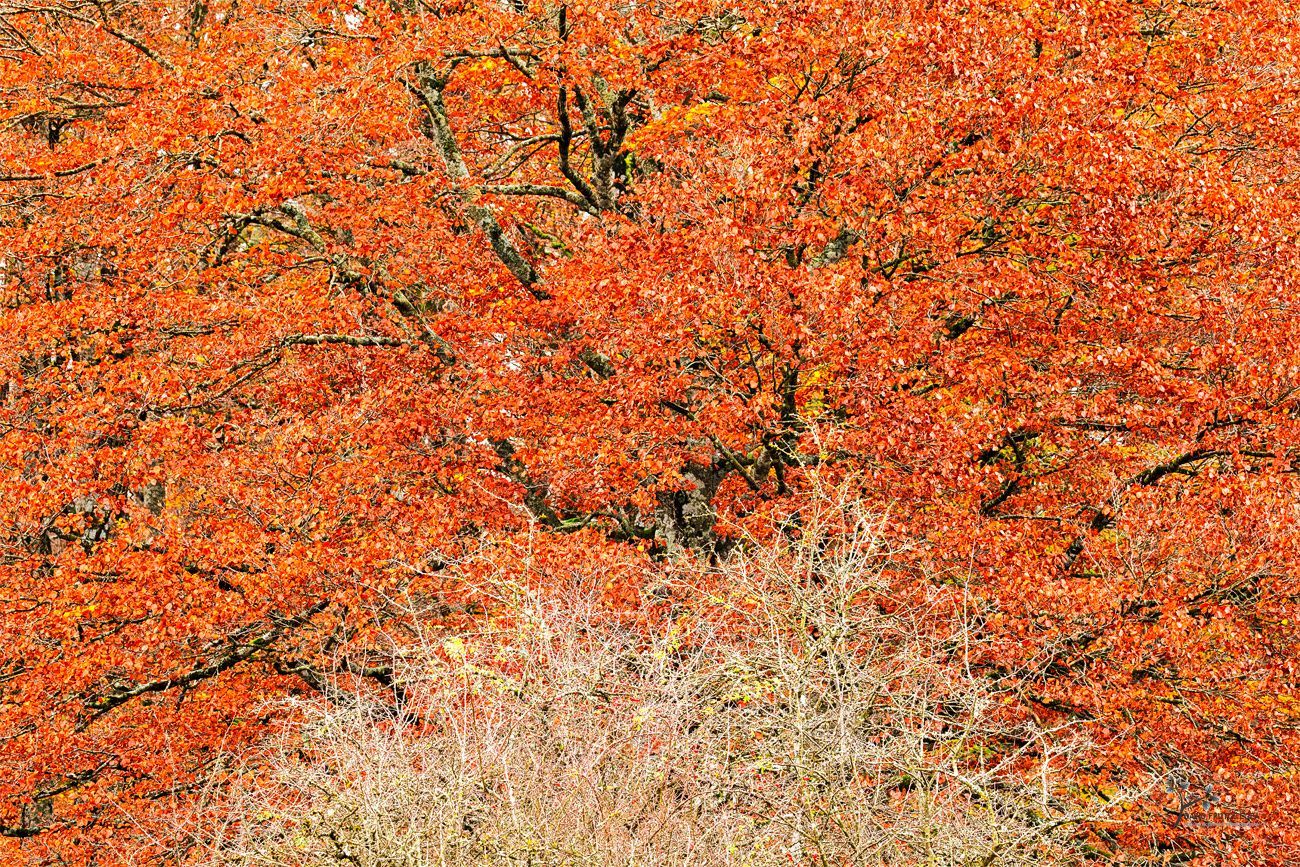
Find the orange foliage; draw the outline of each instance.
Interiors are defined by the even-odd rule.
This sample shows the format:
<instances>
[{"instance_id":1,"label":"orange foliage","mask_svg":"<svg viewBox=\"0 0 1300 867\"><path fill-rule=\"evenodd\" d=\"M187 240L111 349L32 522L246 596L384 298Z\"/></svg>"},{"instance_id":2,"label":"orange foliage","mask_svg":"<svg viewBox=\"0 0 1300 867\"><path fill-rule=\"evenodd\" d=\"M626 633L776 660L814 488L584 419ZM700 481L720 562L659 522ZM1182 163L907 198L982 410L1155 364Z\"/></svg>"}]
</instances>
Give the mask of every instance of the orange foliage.
<instances>
[{"instance_id":1,"label":"orange foliage","mask_svg":"<svg viewBox=\"0 0 1300 867\"><path fill-rule=\"evenodd\" d=\"M691 550L724 553L732 526L797 501L812 464L826 477L852 476L938 576L970 583L1004 659L985 660L991 674L1034 662L1038 676L1006 687L1036 712L1091 720L1116 768L1166 777L1169 790L1117 837L1118 852L1283 864L1300 843L1292 813L1300 715L1296 646L1300 365L1297 11L1289 0L1208 3L939 1L551 3L534 0L2 0L0 13L0 671L0 861L95 864L160 839L153 819L200 781L214 752L261 736L263 697L314 684L327 660L362 659L385 595L439 591L438 566L484 538L527 534L556 568L608 568L610 600L634 597L647 564Z\"/></svg>"}]
</instances>

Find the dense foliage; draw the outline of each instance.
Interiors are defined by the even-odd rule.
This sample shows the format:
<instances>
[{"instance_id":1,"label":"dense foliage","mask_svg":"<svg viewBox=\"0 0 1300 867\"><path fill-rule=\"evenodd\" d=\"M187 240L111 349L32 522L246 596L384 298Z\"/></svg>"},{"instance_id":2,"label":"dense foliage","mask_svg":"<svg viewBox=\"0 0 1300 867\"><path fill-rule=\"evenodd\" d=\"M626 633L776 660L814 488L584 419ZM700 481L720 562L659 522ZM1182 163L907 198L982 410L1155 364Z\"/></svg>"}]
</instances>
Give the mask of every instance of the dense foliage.
<instances>
[{"instance_id":1,"label":"dense foliage","mask_svg":"<svg viewBox=\"0 0 1300 867\"><path fill-rule=\"evenodd\" d=\"M212 755L265 734L264 699L290 689L320 689L339 666L381 683L392 674L368 656L385 598L445 593L441 567L486 538L528 538L539 585L582 564L608 571L607 604L631 604L658 563L725 555L747 521L797 510L810 471L852 479L914 559L910 580L967 584L988 646L980 669L1028 713L1088 722L1110 773L1164 780L1146 812L1110 837L1132 858L1283 863L1300 843L1295 820L1300 446L1300 330L1295 326L1300 214L1300 18L1290 0L1019 2L936 0L553 2L506 0L0 0L0 836L5 863L110 863L128 840L162 840L169 805L202 782ZM472 617L480 602L463 593L442 599L446 617Z\"/></svg>"}]
</instances>

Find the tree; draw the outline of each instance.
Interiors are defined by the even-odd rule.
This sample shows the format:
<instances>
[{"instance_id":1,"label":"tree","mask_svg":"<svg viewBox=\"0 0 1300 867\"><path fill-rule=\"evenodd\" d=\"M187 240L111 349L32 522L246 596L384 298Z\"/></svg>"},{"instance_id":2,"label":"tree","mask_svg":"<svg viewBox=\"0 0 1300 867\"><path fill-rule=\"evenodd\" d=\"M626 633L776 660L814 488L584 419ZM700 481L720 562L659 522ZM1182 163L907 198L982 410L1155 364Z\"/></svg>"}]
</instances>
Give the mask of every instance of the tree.
<instances>
[{"instance_id":1,"label":"tree","mask_svg":"<svg viewBox=\"0 0 1300 867\"><path fill-rule=\"evenodd\" d=\"M321 685L327 661L361 666L385 594L439 591L438 567L481 538L541 530L558 558L725 556L733 527L800 497L808 470L854 476L939 575L973 584L1005 657L984 660L991 675L1035 659L1041 676L1006 686L1042 713L1084 718L1113 736L1115 767L1167 775L1169 802L1130 829L1122 845L1228 857L1280 858L1297 840L1285 799L1294 762L1296 415L1300 343L1291 323L1297 258L1295 13L1287 3L1161 4L757 3L735 8L709 3L151 2L15 3L1 7L0 270L7 338L0 352L5 617L0 620L0 825L13 852L79 858L159 804L193 784L218 746L259 737L258 696ZM473 600L446 600L449 617Z\"/></svg>"}]
</instances>

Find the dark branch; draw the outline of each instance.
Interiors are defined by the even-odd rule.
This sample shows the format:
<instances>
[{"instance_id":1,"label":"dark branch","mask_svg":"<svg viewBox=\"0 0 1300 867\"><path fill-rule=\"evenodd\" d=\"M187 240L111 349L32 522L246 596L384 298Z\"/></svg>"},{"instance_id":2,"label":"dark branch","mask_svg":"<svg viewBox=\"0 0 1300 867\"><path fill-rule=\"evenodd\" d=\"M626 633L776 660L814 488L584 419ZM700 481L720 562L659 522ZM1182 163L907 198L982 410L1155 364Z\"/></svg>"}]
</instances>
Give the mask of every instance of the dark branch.
<instances>
[{"instance_id":1,"label":"dark branch","mask_svg":"<svg viewBox=\"0 0 1300 867\"><path fill-rule=\"evenodd\" d=\"M271 627L246 643L232 642L231 649L207 664L183 673L164 678L128 686L116 685L108 694L86 702L93 714L78 725L78 730L84 730L93 722L115 709L143 695L189 686L215 676L267 649L287 633L304 625L314 616L328 607L328 600L320 600L295 617L287 618L270 615Z\"/></svg>"}]
</instances>

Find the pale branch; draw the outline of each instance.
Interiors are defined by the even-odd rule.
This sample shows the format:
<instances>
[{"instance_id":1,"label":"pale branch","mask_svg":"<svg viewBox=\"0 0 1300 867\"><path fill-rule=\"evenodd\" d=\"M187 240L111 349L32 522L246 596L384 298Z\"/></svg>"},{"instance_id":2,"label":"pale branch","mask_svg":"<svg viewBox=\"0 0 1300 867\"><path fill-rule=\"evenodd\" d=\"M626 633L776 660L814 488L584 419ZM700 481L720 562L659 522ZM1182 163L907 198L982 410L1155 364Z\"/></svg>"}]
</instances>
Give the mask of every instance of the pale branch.
<instances>
[{"instance_id":1,"label":"pale branch","mask_svg":"<svg viewBox=\"0 0 1300 867\"><path fill-rule=\"evenodd\" d=\"M498 42L498 48L485 51L462 50L445 55L447 60L454 63L459 63L467 60L493 58L505 60L518 71L527 78L533 78L536 65L540 62L540 58L533 52L507 48Z\"/></svg>"},{"instance_id":2,"label":"pale branch","mask_svg":"<svg viewBox=\"0 0 1300 867\"><path fill-rule=\"evenodd\" d=\"M583 211L595 215L599 211L583 197L572 191L557 187L546 185L526 183L516 183L514 184L504 184L486 185L480 188L482 193L507 196L534 196L560 198L568 202Z\"/></svg>"},{"instance_id":3,"label":"pale branch","mask_svg":"<svg viewBox=\"0 0 1300 867\"><path fill-rule=\"evenodd\" d=\"M547 133L518 140L483 170L484 178L503 177L509 173L499 174L523 151L552 143L558 143L560 137L558 133ZM526 162L533 154L529 154L520 163Z\"/></svg>"},{"instance_id":4,"label":"pale branch","mask_svg":"<svg viewBox=\"0 0 1300 867\"><path fill-rule=\"evenodd\" d=\"M623 143L630 128L630 121L626 111L627 107L636 96L637 89L622 90L611 100L609 109L605 112L609 122L610 132L604 144L604 152L600 157L594 170L596 181L608 208L615 207L614 173L620 159L624 157ZM598 88L604 99L604 89Z\"/></svg>"},{"instance_id":5,"label":"pale branch","mask_svg":"<svg viewBox=\"0 0 1300 867\"><path fill-rule=\"evenodd\" d=\"M365 679L373 681L393 695L395 706L388 709L393 717L403 717L414 721L409 708L409 698L406 685L399 679L393 665L364 665L343 656L338 660L336 672L325 672L305 659L275 660L273 665L276 672L283 675L296 676L306 685L323 696L330 703L346 707L355 707L358 698L357 693L341 689L334 676L340 671Z\"/></svg>"},{"instance_id":6,"label":"pale branch","mask_svg":"<svg viewBox=\"0 0 1300 867\"><path fill-rule=\"evenodd\" d=\"M826 242L820 251L810 259L806 259L807 245L802 243L797 245L790 243L782 244L778 249L784 253L786 264L791 268L797 268L805 264L814 268L826 267L842 260L853 246L861 240L861 236L853 230L844 226L835 237Z\"/></svg>"},{"instance_id":7,"label":"pale branch","mask_svg":"<svg viewBox=\"0 0 1300 867\"><path fill-rule=\"evenodd\" d=\"M558 530L564 522L548 501L549 492L546 486L531 479L527 472L527 467L515 455L515 445L508 439L493 440L492 445L501 462L498 469L504 475L523 489L525 506L530 514L541 523L550 528Z\"/></svg>"},{"instance_id":8,"label":"pale branch","mask_svg":"<svg viewBox=\"0 0 1300 867\"><path fill-rule=\"evenodd\" d=\"M22 48L36 56L43 56L47 53L41 50L24 32L6 17L10 13L7 9L5 14L0 16L0 30L20 43Z\"/></svg>"},{"instance_id":9,"label":"pale branch","mask_svg":"<svg viewBox=\"0 0 1300 867\"><path fill-rule=\"evenodd\" d=\"M586 348L579 353L579 359L591 370L603 379L607 379L615 375L617 371L608 358L594 349Z\"/></svg>"},{"instance_id":10,"label":"pale branch","mask_svg":"<svg viewBox=\"0 0 1300 867\"><path fill-rule=\"evenodd\" d=\"M228 215L229 223L224 237L209 261L212 266L221 264L236 247L245 230L251 226L258 226L280 232L303 241L319 253L325 252L326 246L324 239L310 224L302 207L291 200L275 208L263 207L246 214Z\"/></svg>"},{"instance_id":11,"label":"pale branch","mask_svg":"<svg viewBox=\"0 0 1300 867\"><path fill-rule=\"evenodd\" d=\"M622 146L630 126L626 110L638 91L634 89L619 91L616 97L610 98L596 79L598 95L610 105L594 105L576 84L573 89L591 150L591 162L590 183L580 178L572 166L571 145L574 135L568 112L566 86L561 86L557 101L557 116L560 126L560 167L562 172L581 194L600 210L613 210L616 204L614 185L614 169L625 155ZM607 138L600 137L602 120L609 130Z\"/></svg>"},{"instance_id":12,"label":"pale branch","mask_svg":"<svg viewBox=\"0 0 1300 867\"><path fill-rule=\"evenodd\" d=\"M325 252L326 246L323 238L311 225L302 206L290 198L278 207L281 212L292 220L292 228L284 225L282 220L275 219L273 228L304 240L319 252ZM271 225L266 222L262 225Z\"/></svg>"},{"instance_id":13,"label":"pale branch","mask_svg":"<svg viewBox=\"0 0 1300 867\"><path fill-rule=\"evenodd\" d=\"M404 317L417 325L422 339L444 364L449 366L457 364L458 358L451 344L439 335L433 332L425 321L423 316L419 310L406 296L405 292L399 289L393 292L391 301L395 309Z\"/></svg>"},{"instance_id":14,"label":"pale branch","mask_svg":"<svg viewBox=\"0 0 1300 867\"><path fill-rule=\"evenodd\" d=\"M273 667L277 674L298 677L302 682L334 704L349 705L354 697L336 687L325 674L305 660L292 660L287 662L282 660L274 660Z\"/></svg>"},{"instance_id":15,"label":"pale branch","mask_svg":"<svg viewBox=\"0 0 1300 867\"><path fill-rule=\"evenodd\" d=\"M739 454L725 445L716 434L710 434L710 439L715 448L742 477L751 490L759 493L762 489L760 483L745 465L746 460Z\"/></svg>"},{"instance_id":16,"label":"pale branch","mask_svg":"<svg viewBox=\"0 0 1300 867\"><path fill-rule=\"evenodd\" d=\"M581 87L574 85L574 96L583 120L583 123L590 141L591 149L597 158L603 158L606 152L605 144L601 138L599 121L591 104L586 98Z\"/></svg>"},{"instance_id":17,"label":"pale branch","mask_svg":"<svg viewBox=\"0 0 1300 867\"><path fill-rule=\"evenodd\" d=\"M141 41L130 35L106 25L103 30L134 48L152 61L170 72L176 72L177 68L168 60L154 51Z\"/></svg>"}]
</instances>

